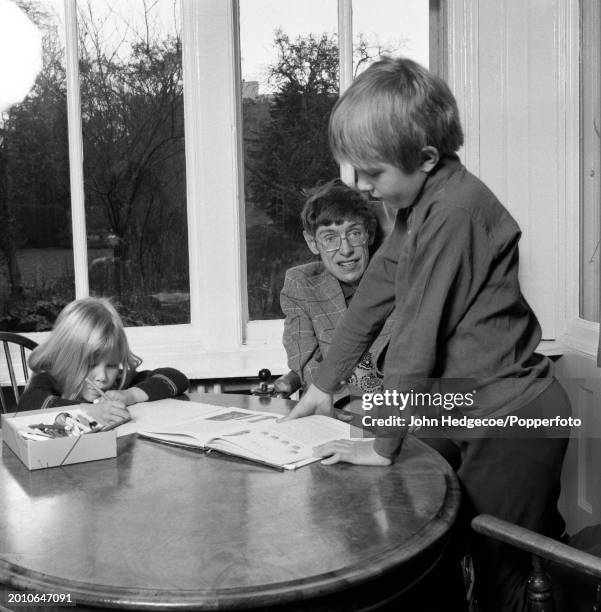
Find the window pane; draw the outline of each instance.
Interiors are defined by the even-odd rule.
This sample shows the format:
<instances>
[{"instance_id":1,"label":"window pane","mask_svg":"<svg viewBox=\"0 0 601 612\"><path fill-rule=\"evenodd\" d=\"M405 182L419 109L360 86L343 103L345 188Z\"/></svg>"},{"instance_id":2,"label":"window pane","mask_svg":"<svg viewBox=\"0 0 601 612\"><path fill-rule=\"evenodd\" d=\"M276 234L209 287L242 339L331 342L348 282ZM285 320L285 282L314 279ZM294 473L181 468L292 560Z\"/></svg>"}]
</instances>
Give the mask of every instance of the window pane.
<instances>
[{"instance_id":1,"label":"window pane","mask_svg":"<svg viewBox=\"0 0 601 612\"><path fill-rule=\"evenodd\" d=\"M411 58L424 66L429 67L429 0L358 0L353 0L353 75L359 74L382 55L402 56ZM385 235L392 231L396 213L394 209L388 207L386 203L374 202L373 206Z\"/></svg>"},{"instance_id":2,"label":"window pane","mask_svg":"<svg viewBox=\"0 0 601 612\"><path fill-rule=\"evenodd\" d=\"M127 326L185 323L190 321L183 108L183 93L179 2L171 0L116 2L88 0L78 5L78 26L84 160L84 183L88 249L90 294L114 297Z\"/></svg>"},{"instance_id":3,"label":"window pane","mask_svg":"<svg viewBox=\"0 0 601 612\"><path fill-rule=\"evenodd\" d=\"M427 67L429 63L429 0L353 0L353 18L354 72L359 73L380 55L385 54L396 56L400 55L410 58Z\"/></svg>"},{"instance_id":4,"label":"window pane","mask_svg":"<svg viewBox=\"0 0 601 612\"><path fill-rule=\"evenodd\" d=\"M590 321L599 321L600 268L600 204L601 199L600 178L600 116L601 62L599 45L601 13L599 3L581 2L582 21L581 124L581 182L582 186L581 201L581 272L580 317Z\"/></svg>"},{"instance_id":5,"label":"window pane","mask_svg":"<svg viewBox=\"0 0 601 612\"><path fill-rule=\"evenodd\" d=\"M62 3L48 0L35 3L18 3L43 33L43 66L33 88L23 102L12 107L0 116L0 329L20 332L49 330L63 306L74 298L74 280L69 188L66 100Z\"/></svg>"},{"instance_id":6,"label":"window pane","mask_svg":"<svg viewBox=\"0 0 601 612\"><path fill-rule=\"evenodd\" d=\"M339 170L330 153L327 141L327 127L330 110L338 97L337 0L309 0L299 3L276 0L240 0L240 29L243 85L242 96L245 164L245 185L248 297L250 319L283 318L278 301L286 268L312 260L312 256L303 239L299 214L305 199L304 190L338 176Z\"/></svg>"}]
</instances>

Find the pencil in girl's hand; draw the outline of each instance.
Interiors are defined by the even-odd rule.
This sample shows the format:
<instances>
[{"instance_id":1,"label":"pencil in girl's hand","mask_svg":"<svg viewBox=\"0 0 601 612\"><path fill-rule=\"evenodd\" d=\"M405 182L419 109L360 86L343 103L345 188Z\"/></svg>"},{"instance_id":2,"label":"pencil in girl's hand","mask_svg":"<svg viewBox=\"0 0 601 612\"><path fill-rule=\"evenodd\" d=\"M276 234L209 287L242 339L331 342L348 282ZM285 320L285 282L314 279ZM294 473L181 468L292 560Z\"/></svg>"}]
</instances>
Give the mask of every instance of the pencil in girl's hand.
<instances>
[{"instance_id":1,"label":"pencil in girl's hand","mask_svg":"<svg viewBox=\"0 0 601 612\"><path fill-rule=\"evenodd\" d=\"M110 399L106 394L94 381L89 378L91 377L85 377L85 382L92 388L97 391L104 400L110 401Z\"/></svg>"},{"instance_id":2,"label":"pencil in girl's hand","mask_svg":"<svg viewBox=\"0 0 601 612\"><path fill-rule=\"evenodd\" d=\"M85 380L93 389L97 391L104 400L108 401L112 401L107 395L90 377L86 377ZM131 417L130 417L117 422L107 425L102 426L101 431L107 431L116 427L122 424L131 420Z\"/></svg>"}]
</instances>

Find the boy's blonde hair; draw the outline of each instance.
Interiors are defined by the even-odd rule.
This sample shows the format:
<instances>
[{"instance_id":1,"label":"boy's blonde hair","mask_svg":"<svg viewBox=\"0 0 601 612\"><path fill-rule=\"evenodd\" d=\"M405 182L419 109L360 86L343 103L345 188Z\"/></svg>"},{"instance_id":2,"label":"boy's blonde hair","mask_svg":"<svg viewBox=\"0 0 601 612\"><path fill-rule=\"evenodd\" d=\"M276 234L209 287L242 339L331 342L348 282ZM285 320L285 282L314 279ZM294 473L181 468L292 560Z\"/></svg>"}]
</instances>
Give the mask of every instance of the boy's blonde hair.
<instances>
[{"instance_id":1,"label":"boy's blonde hair","mask_svg":"<svg viewBox=\"0 0 601 612\"><path fill-rule=\"evenodd\" d=\"M455 153L463 143L463 134L455 98L445 82L414 61L404 58L382 57L356 78L335 105L331 115L329 129L330 145L336 160L350 162L355 168L366 169L371 165L384 162L398 167L407 172L414 172L423 162L423 148L427 146L435 147L441 156Z\"/></svg>"},{"instance_id":2,"label":"boy's blonde hair","mask_svg":"<svg viewBox=\"0 0 601 612\"><path fill-rule=\"evenodd\" d=\"M129 372L140 364L141 360L131 352L120 316L108 299L88 297L70 302L59 314L49 338L32 352L28 361L29 366L34 373L46 372L52 376L61 391L61 397L69 399L77 399L82 389L86 377L93 365L104 359L113 359L118 362L122 369L118 388L122 388Z\"/></svg>"}]
</instances>

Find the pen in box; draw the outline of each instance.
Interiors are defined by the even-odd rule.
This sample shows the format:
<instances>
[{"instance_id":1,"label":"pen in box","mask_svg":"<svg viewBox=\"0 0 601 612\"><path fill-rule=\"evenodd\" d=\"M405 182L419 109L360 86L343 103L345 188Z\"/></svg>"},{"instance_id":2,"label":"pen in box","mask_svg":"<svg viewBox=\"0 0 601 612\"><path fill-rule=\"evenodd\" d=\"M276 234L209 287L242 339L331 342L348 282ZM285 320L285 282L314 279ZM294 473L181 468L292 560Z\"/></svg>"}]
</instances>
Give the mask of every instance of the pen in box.
<instances>
[{"instance_id":1,"label":"pen in box","mask_svg":"<svg viewBox=\"0 0 601 612\"><path fill-rule=\"evenodd\" d=\"M39 436L46 438L53 438L54 435L44 430L44 424L39 425L28 425L28 430L30 431L24 430L19 430L24 432L27 431L27 433L34 435Z\"/></svg>"},{"instance_id":2,"label":"pen in box","mask_svg":"<svg viewBox=\"0 0 601 612\"><path fill-rule=\"evenodd\" d=\"M23 439L30 440L42 441L52 439L52 437L42 433L37 433L31 432L23 429L19 429L18 433Z\"/></svg>"},{"instance_id":3,"label":"pen in box","mask_svg":"<svg viewBox=\"0 0 601 612\"><path fill-rule=\"evenodd\" d=\"M93 420L91 420L86 416L83 414L78 414L76 417L77 420L90 430L94 430L98 425L97 421Z\"/></svg>"}]
</instances>

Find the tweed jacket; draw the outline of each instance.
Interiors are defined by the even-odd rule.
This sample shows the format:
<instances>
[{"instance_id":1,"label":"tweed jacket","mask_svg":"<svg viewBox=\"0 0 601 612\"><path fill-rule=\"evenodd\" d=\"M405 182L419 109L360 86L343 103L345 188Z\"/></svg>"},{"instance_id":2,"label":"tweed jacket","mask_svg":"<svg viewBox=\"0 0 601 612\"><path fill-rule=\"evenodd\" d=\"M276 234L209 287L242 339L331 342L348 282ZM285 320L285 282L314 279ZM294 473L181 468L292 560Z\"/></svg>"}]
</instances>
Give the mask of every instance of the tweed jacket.
<instances>
[{"instance_id":1,"label":"tweed jacket","mask_svg":"<svg viewBox=\"0 0 601 612\"><path fill-rule=\"evenodd\" d=\"M299 375L304 388L313 381L313 372L317 369L330 346L336 326L346 312L347 307L340 283L319 261L290 268L286 274L284 285L280 297L281 308L285 316L283 342L287 355L288 367ZM336 394L336 399L348 395L359 395L380 390L382 385L382 374L378 369L389 340L394 316L390 316L384 325L380 333L369 349L364 354L354 372Z\"/></svg>"}]
</instances>

